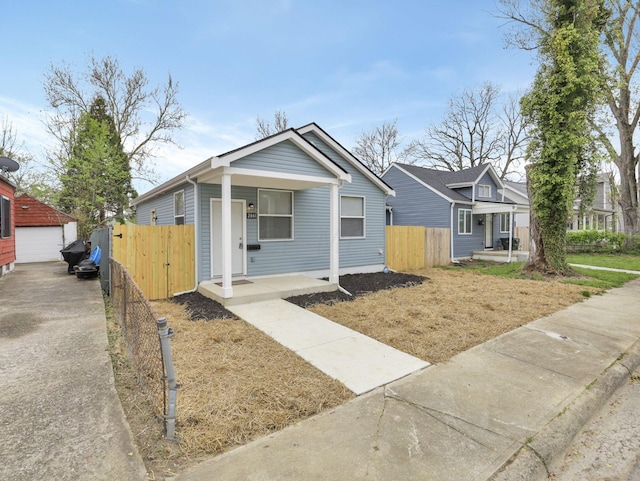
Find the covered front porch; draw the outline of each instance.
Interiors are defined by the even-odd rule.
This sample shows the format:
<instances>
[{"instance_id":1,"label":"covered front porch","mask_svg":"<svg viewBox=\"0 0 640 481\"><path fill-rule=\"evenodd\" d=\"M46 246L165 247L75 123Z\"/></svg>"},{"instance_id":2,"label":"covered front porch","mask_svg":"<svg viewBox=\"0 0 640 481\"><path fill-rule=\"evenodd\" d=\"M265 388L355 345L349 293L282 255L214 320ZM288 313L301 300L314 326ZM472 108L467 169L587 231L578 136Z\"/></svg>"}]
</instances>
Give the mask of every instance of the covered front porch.
<instances>
[{"instance_id":1,"label":"covered front porch","mask_svg":"<svg viewBox=\"0 0 640 481\"><path fill-rule=\"evenodd\" d=\"M508 250L484 250L482 251L474 251L472 255L472 260L481 260L499 263L516 262L526 262L529 257L529 251L514 251L510 254Z\"/></svg>"},{"instance_id":2,"label":"covered front porch","mask_svg":"<svg viewBox=\"0 0 640 481\"><path fill-rule=\"evenodd\" d=\"M233 297L225 297L221 281L212 280L199 283L198 289L199 293L226 306L238 305L276 299L283 299L294 296L323 292L331 292L338 289L338 284L301 275L282 275L284 276L238 279L232 281Z\"/></svg>"}]
</instances>

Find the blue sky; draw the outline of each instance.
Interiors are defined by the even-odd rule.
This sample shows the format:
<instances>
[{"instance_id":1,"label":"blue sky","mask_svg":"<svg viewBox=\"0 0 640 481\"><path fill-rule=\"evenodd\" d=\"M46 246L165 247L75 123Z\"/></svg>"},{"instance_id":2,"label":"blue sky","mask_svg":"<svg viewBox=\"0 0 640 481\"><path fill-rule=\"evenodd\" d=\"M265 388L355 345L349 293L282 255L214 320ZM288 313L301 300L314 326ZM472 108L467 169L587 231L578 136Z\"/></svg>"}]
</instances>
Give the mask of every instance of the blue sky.
<instances>
[{"instance_id":1,"label":"blue sky","mask_svg":"<svg viewBox=\"0 0 640 481\"><path fill-rule=\"evenodd\" d=\"M497 9L493 0L327 0L320 2L301 0L253 0L201 1L193 0L25 1L4 3L0 23L3 41L0 80L0 117L7 117L32 154L43 161L45 148L52 142L42 127L43 111L47 109L43 88L44 76L51 66L66 63L83 72L89 55L116 57L127 74L136 66L145 70L151 85L163 85L169 72L180 87L179 100L189 115L185 130L175 135L183 149L163 148L155 164L160 180L167 179L205 159L254 141L256 116L271 120L276 109L286 111L291 127L315 122L349 149L361 132L396 118L400 134L407 139L420 136L426 126L443 118L450 97L488 81L498 84L504 93L526 90L537 68L531 54L505 46L504 37L510 31L503 21L492 16Z\"/></svg>"}]
</instances>

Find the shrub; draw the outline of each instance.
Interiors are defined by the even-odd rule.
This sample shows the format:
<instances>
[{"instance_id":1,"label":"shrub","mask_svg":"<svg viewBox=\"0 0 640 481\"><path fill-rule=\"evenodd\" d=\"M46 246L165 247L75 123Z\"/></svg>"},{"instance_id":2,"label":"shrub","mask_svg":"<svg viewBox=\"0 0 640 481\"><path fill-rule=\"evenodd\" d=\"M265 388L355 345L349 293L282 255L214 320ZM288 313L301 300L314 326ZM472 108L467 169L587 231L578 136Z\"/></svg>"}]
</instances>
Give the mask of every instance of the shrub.
<instances>
[{"instance_id":1,"label":"shrub","mask_svg":"<svg viewBox=\"0 0 640 481\"><path fill-rule=\"evenodd\" d=\"M627 236L623 233L616 233L605 231L589 230L584 231L568 232L566 239L568 250L585 252L600 251L620 251L624 244Z\"/></svg>"}]
</instances>

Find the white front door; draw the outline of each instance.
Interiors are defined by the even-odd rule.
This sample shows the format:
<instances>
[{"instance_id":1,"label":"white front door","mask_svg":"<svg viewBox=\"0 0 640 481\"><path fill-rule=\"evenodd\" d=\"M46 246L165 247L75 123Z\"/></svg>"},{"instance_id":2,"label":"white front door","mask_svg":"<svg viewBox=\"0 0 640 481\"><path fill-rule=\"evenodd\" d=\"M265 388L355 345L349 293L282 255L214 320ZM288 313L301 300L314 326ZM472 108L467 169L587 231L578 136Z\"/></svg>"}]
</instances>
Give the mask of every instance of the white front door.
<instances>
[{"instance_id":1,"label":"white front door","mask_svg":"<svg viewBox=\"0 0 640 481\"><path fill-rule=\"evenodd\" d=\"M231 200L231 207L232 261L232 275L241 275L245 274L246 245L245 240L245 200ZM219 199L211 199L211 246L212 268L212 277L218 277L222 276L222 228L221 222L222 212L222 201Z\"/></svg>"},{"instance_id":2,"label":"white front door","mask_svg":"<svg viewBox=\"0 0 640 481\"><path fill-rule=\"evenodd\" d=\"M493 214L485 214L485 249L493 249Z\"/></svg>"}]
</instances>

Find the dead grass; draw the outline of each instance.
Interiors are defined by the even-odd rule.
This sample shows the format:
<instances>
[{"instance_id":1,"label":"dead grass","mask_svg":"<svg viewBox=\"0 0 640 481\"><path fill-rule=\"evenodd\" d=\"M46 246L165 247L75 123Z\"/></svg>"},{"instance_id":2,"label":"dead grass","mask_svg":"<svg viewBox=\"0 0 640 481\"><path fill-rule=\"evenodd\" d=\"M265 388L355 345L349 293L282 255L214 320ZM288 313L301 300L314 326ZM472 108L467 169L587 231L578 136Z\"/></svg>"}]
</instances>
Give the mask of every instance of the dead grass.
<instances>
[{"instance_id":1,"label":"dead grass","mask_svg":"<svg viewBox=\"0 0 640 481\"><path fill-rule=\"evenodd\" d=\"M350 303L339 303L332 306L316 305L309 310L431 363L441 363L470 348L534 320L543 317L584 299L585 287L551 282L501 278L460 270L427 269L411 273L430 277L429 281L417 286L374 293Z\"/></svg>"},{"instance_id":2,"label":"dead grass","mask_svg":"<svg viewBox=\"0 0 640 481\"><path fill-rule=\"evenodd\" d=\"M323 374L291 351L285 348L260 331L240 320L190 321L181 306L164 301L152 303L154 309L166 316L175 333L172 343L174 362L179 384L176 427L182 449L191 456L218 453L231 446L241 445L254 438L283 428L312 415L343 403L354 395L339 382Z\"/></svg>"},{"instance_id":3,"label":"dead grass","mask_svg":"<svg viewBox=\"0 0 640 481\"><path fill-rule=\"evenodd\" d=\"M172 350L179 385L176 429L181 442L177 445L161 440L162 421L156 420L152 427L143 415L130 421L153 480L158 474L171 475L203 456L212 455L297 422L314 414L345 402L353 397L352 393L258 330L240 320L190 321L183 307L175 303L159 301L151 303L155 312L167 318L175 333L172 339ZM348 303L315 306L310 310L431 363L442 363L461 352L538 318L545 316L582 300L585 288L552 281L517 280L489 276L467 271L429 269L413 273L431 278L422 285L377 292ZM126 402L131 393L123 395L123 405L133 417L140 408L137 402Z\"/></svg>"}]
</instances>

